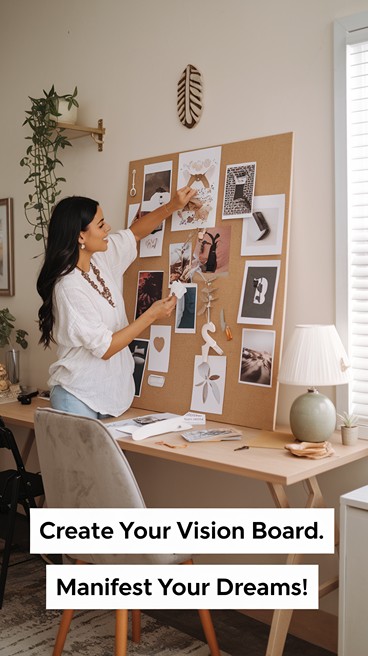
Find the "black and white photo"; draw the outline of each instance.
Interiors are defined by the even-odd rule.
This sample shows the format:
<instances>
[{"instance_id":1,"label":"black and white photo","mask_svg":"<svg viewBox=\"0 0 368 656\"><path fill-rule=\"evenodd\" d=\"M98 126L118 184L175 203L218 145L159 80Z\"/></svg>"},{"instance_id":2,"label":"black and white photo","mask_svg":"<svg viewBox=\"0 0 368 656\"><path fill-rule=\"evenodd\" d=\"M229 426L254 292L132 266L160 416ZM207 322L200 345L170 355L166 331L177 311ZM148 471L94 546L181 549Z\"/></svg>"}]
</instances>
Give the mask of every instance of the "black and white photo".
<instances>
[{"instance_id":1,"label":"black and white photo","mask_svg":"<svg viewBox=\"0 0 368 656\"><path fill-rule=\"evenodd\" d=\"M272 325L280 270L280 261L246 261L245 267L237 321L241 323L265 325Z\"/></svg>"},{"instance_id":2,"label":"black and white photo","mask_svg":"<svg viewBox=\"0 0 368 656\"><path fill-rule=\"evenodd\" d=\"M242 341L239 374L239 382L247 384L270 387L272 384L272 375L275 341L275 331L251 329L243 329L242 334Z\"/></svg>"},{"instance_id":3,"label":"black and white photo","mask_svg":"<svg viewBox=\"0 0 368 656\"><path fill-rule=\"evenodd\" d=\"M135 339L129 344L129 348L132 354L134 362L134 370L133 375L135 386L135 396L140 398L144 373L146 365L149 340L145 339Z\"/></svg>"},{"instance_id":4,"label":"black and white photo","mask_svg":"<svg viewBox=\"0 0 368 656\"><path fill-rule=\"evenodd\" d=\"M253 202L256 172L256 162L250 162L246 163L227 165L226 172L222 220L228 219L243 218L251 215L253 210Z\"/></svg>"},{"instance_id":5,"label":"black and white photo","mask_svg":"<svg viewBox=\"0 0 368 656\"><path fill-rule=\"evenodd\" d=\"M253 212L251 216L243 220L242 238L241 247L241 255L248 256L280 255L282 250L284 227L285 203L285 194L276 194L278 195L254 196Z\"/></svg>"}]
</instances>

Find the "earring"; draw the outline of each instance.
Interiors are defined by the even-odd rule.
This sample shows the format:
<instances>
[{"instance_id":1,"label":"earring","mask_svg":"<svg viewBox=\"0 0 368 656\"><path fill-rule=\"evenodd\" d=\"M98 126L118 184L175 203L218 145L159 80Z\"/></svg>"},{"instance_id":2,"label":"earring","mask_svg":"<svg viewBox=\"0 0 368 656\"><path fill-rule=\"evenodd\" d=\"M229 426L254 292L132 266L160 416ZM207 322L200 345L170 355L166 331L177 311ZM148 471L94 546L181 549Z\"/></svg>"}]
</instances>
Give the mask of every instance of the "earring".
<instances>
[{"instance_id":1,"label":"earring","mask_svg":"<svg viewBox=\"0 0 368 656\"><path fill-rule=\"evenodd\" d=\"M85 244L81 243L83 244L80 244L80 248L81 250L85 249Z\"/></svg>"}]
</instances>

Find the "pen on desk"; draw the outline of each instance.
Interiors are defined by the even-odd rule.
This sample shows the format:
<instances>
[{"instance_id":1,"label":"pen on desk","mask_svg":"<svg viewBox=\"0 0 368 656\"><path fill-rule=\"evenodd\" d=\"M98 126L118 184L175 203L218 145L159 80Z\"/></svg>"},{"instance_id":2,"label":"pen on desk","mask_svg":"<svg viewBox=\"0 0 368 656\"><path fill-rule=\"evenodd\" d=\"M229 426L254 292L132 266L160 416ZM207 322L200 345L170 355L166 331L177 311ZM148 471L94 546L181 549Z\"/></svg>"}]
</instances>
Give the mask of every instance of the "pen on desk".
<instances>
[{"instance_id":1,"label":"pen on desk","mask_svg":"<svg viewBox=\"0 0 368 656\"><path fill-rule=\"evenodd\" d=\"M247 445L245 445L234 449L234 451L243 450L249 449L249 446Z\"/></svg>"}]
</instances>

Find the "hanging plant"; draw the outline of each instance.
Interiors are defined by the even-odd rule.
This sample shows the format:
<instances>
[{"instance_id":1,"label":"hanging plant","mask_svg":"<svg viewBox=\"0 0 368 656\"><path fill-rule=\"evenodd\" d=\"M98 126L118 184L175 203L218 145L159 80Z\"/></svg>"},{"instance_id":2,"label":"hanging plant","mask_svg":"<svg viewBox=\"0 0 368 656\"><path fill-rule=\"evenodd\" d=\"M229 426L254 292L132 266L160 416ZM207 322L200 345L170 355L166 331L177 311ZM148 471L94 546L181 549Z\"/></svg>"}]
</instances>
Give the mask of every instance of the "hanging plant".
<instances>
[{"instance_id":1,"label":"hanging plant","mask_svg":"<svg viewBox=\"0 0 368 656\"><path fill-rule=\"evenodd\" d=\"M52 210L57 198L61 194L60 183L65 182L65 178L58 175L57 170L58 165L62 166L59 156L60 150L72 145L64 134L64 128L58 127L57 118L62 115L59 111L59 100L67 101L69 110L72 106L78 107L77 97L77 86L72 94L58 95L53 85L48 93L43 89L43 98L30 98L32 108L26 112L26 118L23 125L28 125L33 133L25 139L31 142L26 151L26 155L20 160L20 165L28 170L24 183L33 185L34 189L29 195L24 205L25 216L32 230L25 234L25 238L33 237L38 241L43 241L44 248L46 246L47 232Z\"/></svg>"}]
</instances>

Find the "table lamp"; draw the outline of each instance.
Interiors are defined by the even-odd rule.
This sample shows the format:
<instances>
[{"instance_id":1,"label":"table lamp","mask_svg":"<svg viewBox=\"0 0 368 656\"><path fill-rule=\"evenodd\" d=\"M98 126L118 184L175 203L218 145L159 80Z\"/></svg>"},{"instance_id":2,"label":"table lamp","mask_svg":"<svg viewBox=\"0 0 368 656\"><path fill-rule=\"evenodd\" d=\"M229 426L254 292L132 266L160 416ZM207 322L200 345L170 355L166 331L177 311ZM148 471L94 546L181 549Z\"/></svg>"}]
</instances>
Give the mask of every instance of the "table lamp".
<instances>
[{"instance_id":1,"label":"table lamp","mask_svg":"<svg viewBox=\"0 0 368 656\"><path fill-rule=\"evenodd\" d=\"M336 428L336 410L330 399L317 391L316 387L336 385L348 383L351 379L351 371L346 352L334 325L296 325L283 357L278 378L280 383L292 385L301 385L308 388L308 392L300 396L293 402L290 412L290 424L293 435L301 441L320 442L327 440Z\"/></svg>"}]
</instances>

